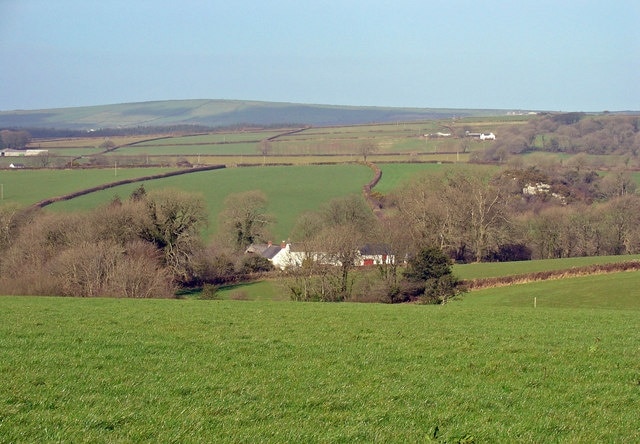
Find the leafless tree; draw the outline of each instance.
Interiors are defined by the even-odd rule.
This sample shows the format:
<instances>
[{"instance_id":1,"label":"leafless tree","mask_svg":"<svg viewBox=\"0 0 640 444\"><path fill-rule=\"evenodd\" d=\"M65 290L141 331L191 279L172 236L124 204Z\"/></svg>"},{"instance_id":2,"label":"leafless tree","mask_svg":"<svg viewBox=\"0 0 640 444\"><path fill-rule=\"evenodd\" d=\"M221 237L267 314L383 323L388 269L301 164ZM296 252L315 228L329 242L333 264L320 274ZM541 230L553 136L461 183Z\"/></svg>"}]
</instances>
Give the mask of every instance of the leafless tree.
<instances>
[{"instance_id":1,"label":"leafless tree","mask_svg":"<svg viewBox=\"0 0 640 444\"><path fill-rule=\"evenodd\" d=\"M241 251L253 243L261 241L266 241L268 236L268 227L275 219L267 213L267 198L265 193L259 190L246 191L248 192L230 194L225 200L225 206L219 217L223 235L236 251Z\"/></svg>"}]
</instances>

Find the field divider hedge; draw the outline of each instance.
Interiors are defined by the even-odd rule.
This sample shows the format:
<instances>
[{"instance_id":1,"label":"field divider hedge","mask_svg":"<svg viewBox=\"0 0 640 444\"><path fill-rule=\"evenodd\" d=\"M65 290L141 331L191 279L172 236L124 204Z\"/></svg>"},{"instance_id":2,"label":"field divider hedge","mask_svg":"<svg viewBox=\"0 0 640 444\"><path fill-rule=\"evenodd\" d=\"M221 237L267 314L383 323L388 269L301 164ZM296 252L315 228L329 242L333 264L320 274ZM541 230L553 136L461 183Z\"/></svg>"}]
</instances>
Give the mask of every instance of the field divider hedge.
<instances>
[{"instance_id":1,"label":"field divider hedge","mask_svg":"<svg viewBox=\"0 0 640 444\"><path fill-rule=\"evenodd\" d=\"M584 276L632 271L640 271L640 260L632 260L623 262L602 264L597 264L581 267L573 267L568 269L543 271L533 273L519 274L508 276L463 280L462 283L468 290L476 290L528 283L546 280L552 280Z\"/></svg>"},{"instance_id":2,"label":"field divider hedge","mask_svg":"<svg viewBox=\"0 0 640 444\"><path fill-rule=\"evenodd\" d=\"M221 169L225 168L225 165L211 165L207 166L197 167L158 174L144 176L107 183L94 187L88 188L71 193L42 200L32 205L32 207L42 208L51 204L62 201L70 200L74 198L95 192L104 190L122 185L158 179L187 174L205 171Z\"/></svg>"}]
</instances>

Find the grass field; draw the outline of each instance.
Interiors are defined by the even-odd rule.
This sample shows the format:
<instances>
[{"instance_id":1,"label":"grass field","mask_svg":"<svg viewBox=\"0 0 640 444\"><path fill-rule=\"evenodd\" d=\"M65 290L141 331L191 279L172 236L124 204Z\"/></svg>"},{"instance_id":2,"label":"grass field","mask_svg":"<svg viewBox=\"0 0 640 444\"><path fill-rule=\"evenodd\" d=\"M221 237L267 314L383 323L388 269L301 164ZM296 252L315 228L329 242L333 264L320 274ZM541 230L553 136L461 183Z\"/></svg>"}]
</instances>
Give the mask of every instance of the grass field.
<instances>
[{"instance_id":1,"label":"grass field","mask_svg":"<svg viewBox=\"0 0 640 444\"><path fill-rule=\"evenodd\" d=\"M363 185L370 181L373 176L371 169L361 165L345 165L278 167L234 168L196 173L144 182L145 189L149 191L162 188L174 188L202 195L207 205L209 220L208 235L215 233L217 226L217 216L223 208L225 199L229 194L258 189L262 190L268 197L268 210L276 219L272 232L275 242L288 238L296 219L302 212L316 210L320 206L333 198L360 193ZM64 211L89 209L108 202L116 195L126 199L141 183L135 183L114 188L80 197L69 201L57 203L48 208L58 211Z\"/></svg>"},{"instance_id":2,"label":"grass field","mask_svg":"<svg viewBox=\"0 0 640 444\"><path fill-rule=\"evenodd\" d=\"M277 222L273 230L274 239L286 239L298 215L305 211L317 209L321 205L331 199L353 193L360 193L363 185L370 181L373 175L370 169L360 165L301 165L293 167L278 166L274 167L236 168L196 173L183 176L144 182L145 189L177 188L203 195L208 205L210 224L207 234L215 233L217 223L217 215L222 208L225 197L231 193L263 188L269 199L271 212L276 216ZM3 192L3 204L29 205L45 199L101 184L129 178L145 176L174 170L168 168L106 168L86 170L81 169L55 170L12 170L0 171L0 182ZM382 180L375 189L387 193L417 173L439 171L444 165L419 163L407 164L380 164L383 171ZM52 205L53 211L86 210L108 202L116 195L125 198L141 184L137 183L113 188Z\"/></svg>"},{"instance_id":3,"label":"grass field","mask_svg":"<svg viewBox=\"0 0 640 444\"><path fill-rule=\"evenodd\" d=\"M502 288L475 292L444 306L299 303L259 301L137 300L0 297L0 437L6 442L432 442L477 442L639 442L640 434L637 406L640 401L640 331L636 328L640 305L637 272L522 285L515 293ZM588 298L574 286L591 289ZM534 294L541 298L536 309L531 304Z\"/></svg>"},{"instance_id":4,"label":"grass field","mask_svg":"<svg viewBox=\"0 0 640 444\"><path fill-rule=\"evenodd\" d=\"M8 204L31 205L41 200L96 186L102 184L130 178L141 177L175 170L175 168L117 168L101 169L29 170L0 170L0 183L2 184L3 194L2 204Z\"/></svg>"},{"instance_id":5,"label":"grass field","mask_svg":"<svg viewBox=\"0 0 640 444\"><path fill-rule=\"evenodd\" d=\"M617 256L607 256L579 257L559 259L545 259L528 261L506 262L491 262L464 264L454 265L453 271L460 279L471 279L508 276L546 271L563 270L579 267L583 267L596 264L602 264L622 262L634 260L640 260L640 255L621 255Z\"/></svg>"},{"instance_id":6,"label":"grass field","mask_svg":"<svg viewBox=\"0 0 640 444\"><path fill-rule=\"evenodd\" d=\"M168 143L160 145L149 145L139 144L120 148L107 154L109 157L141 155L148 155L152 156L165 155L172 155L181 156L202 154L203 155L217 155L244 154L256 154L258 142L249 142L247 143L213 144L193 145L173 145Z\"/></svg>"}]
</instances>

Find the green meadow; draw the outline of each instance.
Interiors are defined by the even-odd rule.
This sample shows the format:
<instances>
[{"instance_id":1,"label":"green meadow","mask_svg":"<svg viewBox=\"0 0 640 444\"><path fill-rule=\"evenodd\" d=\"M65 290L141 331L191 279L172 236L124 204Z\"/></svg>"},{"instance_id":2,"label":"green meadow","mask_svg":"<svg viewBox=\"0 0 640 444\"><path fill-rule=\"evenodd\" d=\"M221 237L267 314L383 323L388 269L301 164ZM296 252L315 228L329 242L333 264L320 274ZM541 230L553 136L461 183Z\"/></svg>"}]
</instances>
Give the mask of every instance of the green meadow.
<instances>
[{"instance_id":1,"label":"green meadow","mask_svg":"<svg viewBox=\"0 0 640 444\"><path fill-rule=\"evenodd\" d=\"M133 144L130 146L152 146L177 145L200 144L208 144L231 143L245 142L249 141L254 142L281 134L284 130L275 130L272 131L220 132L183 136L158 138L144 141Z\"/></svg>"},{"instance_id":2,"label":"green meadow","mask_svg":"<svg viewBox=\"0 0 640 444\"><path fill-rule=\"evenodd\" d=\"M372 179L373 173L369 168L355 164L337 165L309 165L236 168L193 173L180 176L142 182L147 190L166 188L177 188L202 195L206 202L209 215L208 235L213 234L217 227L217 215L223 207L224 200L228 194L262 188L268 198L270 212L277 218L273 231L274 239L282 240L288 237L298 215L305 211L314 210L333 198L360 193L363 185ZM29 205L44 199L66 194L86 188L130 178L141 177L176 170L172 168L106 168L102 169L33 170L10 170L0 171L0 181L4 195L3 204ZM417 174L441 170L445 166L437 163L390 163L379 165L383 172L382 179L374 190L387 193ZM51 205L49 209L56 211L86 210L107 203L115 197L126 198L140 183L119 186Z\"/></svg>"},{"instance_id":3,"label":"green meadow","mask_svg":"<svg viewBox=\"0 0 640 444\"><path fill-rule=\"evenodd\" d=\"M568 279L474 292L444 306L306 303L255 301L88 299L33 297L1 297L0 304L0 439L4 442L285 442L639 442L640 430L637 409L640 398L640 332L636 326L640 309L639 272Z\"/></svg>"},{"instance_id":4,"label":"green meadow","mask_svg":"<svg viewBox=\"0 0 640 444\"><path fill-rule=\"evenodd\" d=\"M120 148L107 154L110 157L145 155L156 156L175 156L196 155L200 154L205 155L257 155L257 150L258 142L240 143L220 144L210 144L178 145L164 144L155 146L138 144Z\"/></svg>"},{"instance_id":5,"label":"green meadow","mask_svg":"<svg viewBox=\"0 0 640 444\"><path fill-rule=\"evenodd\" d=\"M165 188L173 188L201 195L206 203L209 216L208 235L214 234L217 228L217 216L223 208L226 197L230 194L259 189L267 195L269 212L277 219L272 230L275 243L288 238L298 216L305 211L312 211L333 198L360 193L363 185L370 181L374 173L365 166L353 164L313 166L230 168L195 173L143 182L146 191ZM82 196L69 201L57 203L49 207L56 211L85 210L107 203L117 194L120 198L127 198L132 191L139 187L141 183L133 183Z\"/></svg>"},{"instance_id":6,"label":"green meadow","mask_svg":"<svg viewBox=\"0 0 640 444\"><path fill-rule=\"evenodd\" d=\"M177 168L109 168L105 169L75 169L53 170L44 169L34 170L0 170L0 184L2 184L3 194L2 204L31 205L44 199L62 195L107 183L121 180L158 174L175 170Z\"/></svg>"},{"instance_id":7,"label":"green meadow","mask_svg":"<svg viewBox=\"0 0 640 444\"><path fill-rule=\"evenodd\" d=\"M524 274L548 271L569 270L573 268L584 267L592 265L624 262L634 260L640 260L640 255L620 255L616 256L604 256L578 257L558 259L546 259L525 261L507 262L487 262L463 264L457 264L453 266L453 271L460 279L473 279L495 277L500 277Z\"/></svg>"}]
</instances>

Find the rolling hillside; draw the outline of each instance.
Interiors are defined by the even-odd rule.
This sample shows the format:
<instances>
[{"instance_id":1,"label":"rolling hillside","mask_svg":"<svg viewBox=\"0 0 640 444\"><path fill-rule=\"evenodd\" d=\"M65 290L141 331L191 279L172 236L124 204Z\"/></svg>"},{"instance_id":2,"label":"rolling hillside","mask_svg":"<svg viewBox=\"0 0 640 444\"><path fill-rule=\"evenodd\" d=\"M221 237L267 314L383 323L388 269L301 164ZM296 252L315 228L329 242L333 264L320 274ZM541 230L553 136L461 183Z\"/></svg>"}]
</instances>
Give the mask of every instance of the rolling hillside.
<instances>
[{"instance_id":1,"label":"rolling hillside","mask_svg":"<svg viewBox=\"0 0 640 444\"><path fill-rule=\"evenodd\" d=\"M438 119L456 116L461 117L506 114L505 110L439 109L431 108L356 107L249 101L219 100L173 100L83 107L35 110L0 111L0 128L44 128L86 130L102 128L177 125L187 124L217 127L240 125L265 125L290 124L320 126L347 124L377 123L426 119Z\"/></svg>"}]
</instances>

